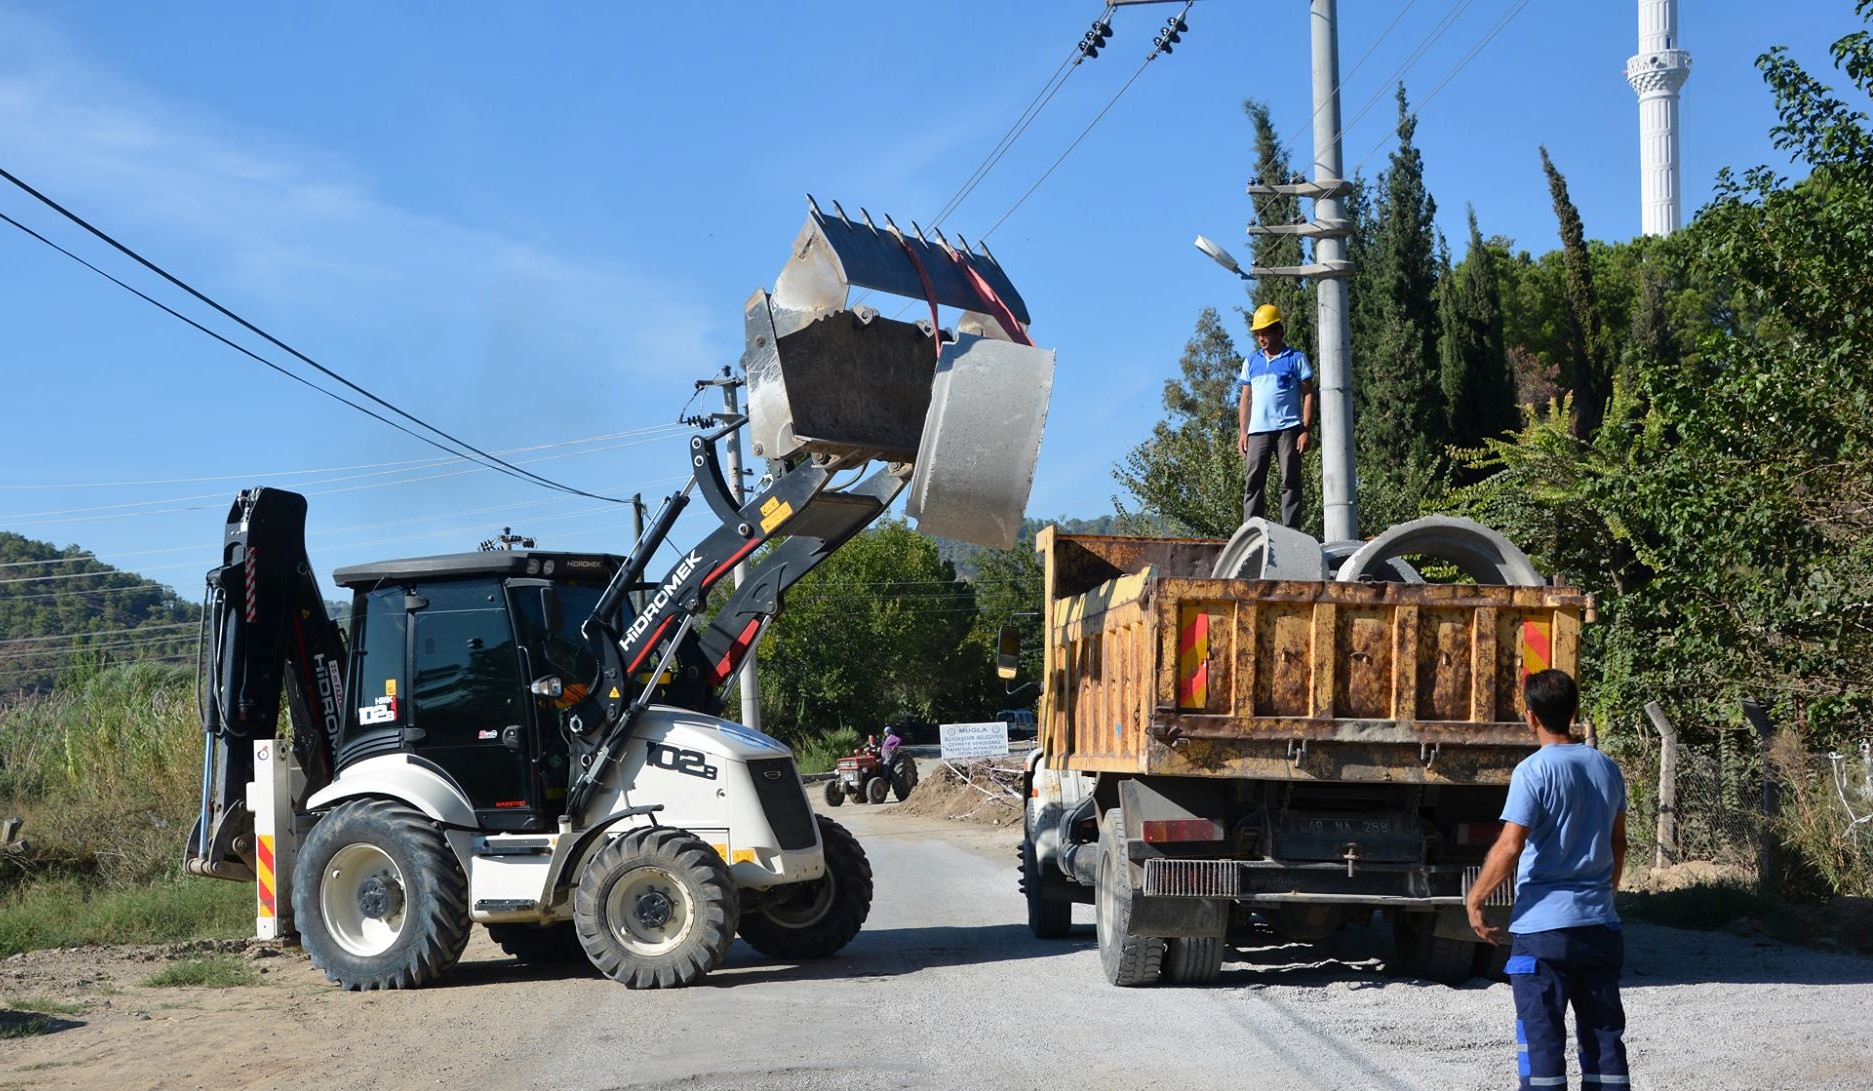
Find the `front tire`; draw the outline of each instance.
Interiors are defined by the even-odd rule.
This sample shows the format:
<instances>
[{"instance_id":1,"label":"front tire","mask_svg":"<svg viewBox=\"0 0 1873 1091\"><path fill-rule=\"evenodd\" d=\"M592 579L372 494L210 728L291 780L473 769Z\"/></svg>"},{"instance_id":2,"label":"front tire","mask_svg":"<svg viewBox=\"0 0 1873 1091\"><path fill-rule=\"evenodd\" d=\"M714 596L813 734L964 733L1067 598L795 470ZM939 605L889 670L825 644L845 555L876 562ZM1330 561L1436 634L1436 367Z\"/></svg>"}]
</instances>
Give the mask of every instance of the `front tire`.
<instances>
[{"instance_id":1,"label":"front tire","mask_svg":"<svg viewBox=\"0 0 1873 1091\"><path fill-rule=\"evenodd\" d=\"M826 782L824 790L824 797L827 805L834 807L840 806L845 800L843 784L836 778Z\"/></svg>"},{"instance_id":2,"label":"front tire","mask_svg":"<svg viewBox=\"0 0 1873 1091\"><path fill-rule=\"evenodd\" d=\"M887 777L880 775L866 782L865 786L864 795L866 802L876 805L881 804L887 799L890 789L890 785Z\"/></svg>"},{"instance_id":3,"label":"front tire","mask_svg":"<svg viewBox=\"0 0 1873 1091\"><path fill-rule=\"evenodd\" d=\"M872 871L863 849L855 837L829 817L816 815L827 871L820 879L778 887L768 892L759 905L742 916L739 935L756 950L772 958L794 960L822 958L835 954L855 937L869 915L874 889Z\"/></svg>"},{"instance_id":4,"label":"front tire","mask_svg":"<svg viewBox=\"0 0 1873 1091\"><path fill-rule=\"evenodd\" d=\"M466 877L439 830L427 817L405 805L379 798L348 801L317 822L307 836L295 870L293 906L303 945L314 965L347 991L416 988L434 981L462 956L470 930Z\"/></svg>"},{"instance_id":5,"label":"front tire","mask_svg":"<svg viewBox=\"0 0 1873 1091\"><path fill-rule=\"evenodd\" d=\"M739 896L726 865L710 845L687 831L664 827L629 831L598 850L586 864L574 893L574 919L580 943L597 970L633 989L682 987L694 983L721 963L732 943L739 915Z\"/></svg>"},{"instance_id":6,"label":"front tire","mask_svg":"<svg viewBox=\"0 0 1873 1091\"><path fill-rule=\"evenodd\" d=\"M1157 983L1161 975L1165 944L1163 938L1129 935L1133 888L1129 863L1124 854L1121 812L1116 808L1106 812L1101 829L1100 852L1097 863L1096 932L1103 973L1109 982L1120 987L1148 986Z\"/></svg>"}]
</instances>

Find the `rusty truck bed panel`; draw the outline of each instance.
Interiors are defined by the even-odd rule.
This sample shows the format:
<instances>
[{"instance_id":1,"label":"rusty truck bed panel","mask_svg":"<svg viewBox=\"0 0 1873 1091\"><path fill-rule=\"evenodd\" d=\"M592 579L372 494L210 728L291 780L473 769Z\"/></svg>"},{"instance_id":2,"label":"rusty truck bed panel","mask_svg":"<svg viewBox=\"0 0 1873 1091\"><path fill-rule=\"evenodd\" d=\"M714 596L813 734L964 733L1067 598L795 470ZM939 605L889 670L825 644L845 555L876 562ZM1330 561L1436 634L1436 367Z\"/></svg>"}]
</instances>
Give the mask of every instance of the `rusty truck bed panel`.
<instances>
[{"instance_id":1,"label":"rusty truck bed panel","mask_svg":"<svg viewBox=\"0 0 1873 1091\"><path fill-rule=\"evenodd\" d=\"M1576 669L1580 620L1591 600L1573 588L1234 580L1206 576L1224 543L1193 540L1067 536L1047 528L1037 543L1045 558L1048 681L1041 723L1049 761L1076 770L1310 780L1499 784L1531 746L1520 703L1520 683L1527 669Z\"/></svg>"}]
</instances>

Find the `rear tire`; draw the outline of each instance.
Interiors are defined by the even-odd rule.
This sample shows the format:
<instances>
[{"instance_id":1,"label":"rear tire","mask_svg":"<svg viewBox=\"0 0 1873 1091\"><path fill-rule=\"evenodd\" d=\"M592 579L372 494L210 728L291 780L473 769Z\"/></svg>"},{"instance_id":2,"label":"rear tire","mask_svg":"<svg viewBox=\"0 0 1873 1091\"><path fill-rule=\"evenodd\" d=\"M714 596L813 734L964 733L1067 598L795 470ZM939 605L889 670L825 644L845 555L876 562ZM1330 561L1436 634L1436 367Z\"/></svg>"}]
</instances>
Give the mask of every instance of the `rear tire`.
<instances>
[{"instance_id":1,"label":"rear tire","mask_svg":"<svg viewBox=\"0 0 1873 1091\"><path fill-rule=\"evenodd\" d=\"M305 840L294 874L293 911L311 962L347 991L416 988L432 982L461 958L470 930L466 877L441 833L428 818L408 806L379 798L348 801L317 822Z\"/></svg>"},{"instance_id":2,"label":"rear tire","mask_svg":"<svg viewBox=\"0 0 1873 1091\"><path fill-rule=\"evenodd\" d=\"M885 802L890 791L890 785L887 777L880 775L866 782L864 792L866 802L876 805Z\"/></svg>"},{"instance_id":3,"label":"rear tire","mask_svg":"<svg viewBox=\"0 0 1873 1091\"><path fill-rule=\"evenodd\" d=\"M524 965L538 965L557 964L584 960L586 956L573 922L565 922L542 925L518 924L490 924L486 926L489 936L505 953Z\"/></svg>"},{"instance_id":4,"label":"rear tire","mask_svg":"<svg viewBox=\"0 0 1873 1091\"><path fill-rule=\"evenodd\" d=\"M899 760L899 764L891 780L891 789L897 802L903 802L916 786L920 777L913 758L905 754Z\"/></svg>"},{"instance_id":5,"label":"rear tire","mask_svg":"<svg viewBox=\"0 0 1873 1091\"><path fill-rule=\"evenodd\" d=\"M1130 935L1129 928L1133 888L1129 862L1125 857L1120 812L1117 808L1107 811L1101 826L1100 854L1097 861L1096 932L1103 973L1109 982L1120 987L1152 986L1160 979L1165 946L1164 939Z\"/></svg>"},{"instance_id":6,"label":"rear tire","mask_svg":"<svg viewBox=\"0 0 1873 1091\"><path fill-rule=\"evenodd\" d=\"M585 865L574 892L574 919L581 945L597 970L633 989L682 987L694 983L720 964L732 943L739 914L739 895L725 863L710 845L687 831L664 827L629 831L598 850Z\"/></svg>"},{"instance_id":7,"label":"rear tire","mask_svg":"<svg viewBox=\"0 0 1873 1091\"><path fill-rule=\"evenodd\" d=\"M1214 983L1219 975L1224 955L1223 939L1216 937L1195 938L1174 937L1167 939L1163 965L1163 979L1166 984L1187 985L1201 985Z\"/></svg>"},{"instance_id":8,"label":"rear tire","mask_svg":"<svg viewBox=\"0 0 1873 1091\"><path fill-rule=\"evenodd\" d=\"M1427 979L1450 985L1462 983L1471 977L1477 944L1435 935L1436 914L1427 913L1397 913L1392 921L1397 956L1389 968L1397 975Z\"/></svg>"},{"instance_id":9,"label":"rear tire","mask_svg":"<svg viewBox=\"0 0 1873 1091\"><path fill-rule=\"evenodd\" d=\"M1042 893L1042 885L1037 854L1031 841L1025 839L1021 845L1021 885L1026 897L1028 926L1035 937L1041 939L1059 939L1069 935L1072 922L1072 903L1047 899Z\"/></svg>"},{"instance_id":10,"label":"rear tire","mask_svg":"<svg viewBox=\"0 0 1873 1091\"><path fill-rule=\"evenodd\" d=\"M749 945L770 958L793 960L824 958L836 953L854 938L869 915L874 887L872 872L863 848L853 835L828 817L816 815L827 871L821 878L769 890L759 907L744 914L740 921L740 935Z\"/></svg>"},{"instance_id":11,"label":"rear tire","mask_svg":"<svg viewBox=\"0 0 1873 1091\"><path fill-rule=\"evenodd\" d=\"M827 804L833 807L839 806L846 800L842 782L835 778L826 782L824 790L824 797Z\"/></svg>"}]
</instances>

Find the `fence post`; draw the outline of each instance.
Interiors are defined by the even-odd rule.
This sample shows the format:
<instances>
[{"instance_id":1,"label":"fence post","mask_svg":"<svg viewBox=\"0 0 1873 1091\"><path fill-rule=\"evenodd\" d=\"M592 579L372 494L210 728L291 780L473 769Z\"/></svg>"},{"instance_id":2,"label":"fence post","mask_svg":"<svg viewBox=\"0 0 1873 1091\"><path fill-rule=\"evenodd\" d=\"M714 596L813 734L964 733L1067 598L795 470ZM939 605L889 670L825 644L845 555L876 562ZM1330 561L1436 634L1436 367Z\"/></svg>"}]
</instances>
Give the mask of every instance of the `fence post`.
<instances>
[{"instance_id":1,"label":"fence post","mask_svg":"<svg viewBox=\"0 0 1873 1091\"><path fill-rule=\"evenodd\" d=\"M1675 727L1657 702L1648 702L1643 709L1659 735L1661 743L1657 810L1655 867L1663 868L1678 859L1677 802L1676 770L1678 755L1678 735Z\"/></svg>"},{"instance_id":2,"label":"fence post","mask_svg":"<svg viewBox=\"0 0 1873 1091\"><path fill-rule=\"evenodd\" d=\"M1761 811L1763 822L1758 848L1758 883L1767 884L1780 876L1780 845L1776 827L1780 812L1780 787L1774 776L1769 751L1774 732L1773 726L1759 703L1747 698L1741 701L1742 713L1757 733L1762 766Z\"/></svg>"}]
</instances>

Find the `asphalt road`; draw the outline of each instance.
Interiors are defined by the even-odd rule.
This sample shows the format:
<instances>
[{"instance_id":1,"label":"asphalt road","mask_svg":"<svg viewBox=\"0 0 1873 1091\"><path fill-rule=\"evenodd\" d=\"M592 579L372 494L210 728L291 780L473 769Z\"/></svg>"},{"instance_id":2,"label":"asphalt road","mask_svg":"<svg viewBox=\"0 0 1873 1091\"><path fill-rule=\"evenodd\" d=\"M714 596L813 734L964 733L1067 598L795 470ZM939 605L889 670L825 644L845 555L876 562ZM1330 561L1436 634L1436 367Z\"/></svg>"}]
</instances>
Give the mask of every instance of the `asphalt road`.
<instances>
[{"instance_id":1,"label":"asphalt road","mask_svg":"<svg viewBox=\"0 0 1873 1091\"><path fill-rule=\"evenodd\" d=\"M1317 949L1275 947L1226 966L1223 983L1212 989L1119 990L1101 980L1088 908L1078 908L1075 934L1065 941L1038 941L1029 934L1015 882L1015 830L965 827L893 814L891 809L847 806L836 816L861 837L874 867L878 891L869 923L845 952L823 963L776 965L738 943L727 964L698 987L668 993L584 992L600 1009L581 1014L584 1027L543 1049L515 1049L515 1070L535 1072L533 1086L600 1089L930 1088L1091 1089L1167 1086L1186 1091L1228 1088L1442 1088L1499 1085L1505 1069L1477 1073L1473 1059L1375 1057L1367 1046L1321 1031L1300 1005L1256 992L1270 974L1308 976L1307 988L1331 989L1348 983L1399 990L1402 1005L1432 986L1385 983L1365 959L1321 965ZM1512 1047L1498 1043L1497 1056L1508 1065Z\"/></svg>"}]
</instances>

